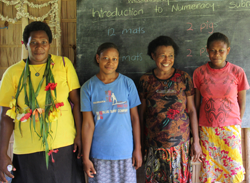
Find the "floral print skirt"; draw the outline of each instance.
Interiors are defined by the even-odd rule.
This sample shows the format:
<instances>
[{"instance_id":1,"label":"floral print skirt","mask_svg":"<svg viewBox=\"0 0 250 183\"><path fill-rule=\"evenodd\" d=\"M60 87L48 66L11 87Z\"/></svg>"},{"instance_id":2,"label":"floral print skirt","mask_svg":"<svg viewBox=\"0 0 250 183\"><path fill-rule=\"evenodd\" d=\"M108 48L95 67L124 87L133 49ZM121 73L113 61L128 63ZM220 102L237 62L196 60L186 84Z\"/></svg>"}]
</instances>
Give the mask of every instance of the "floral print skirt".
<instances>
[{"instance_id":1,"label":"floral print skirt","mask_svg":"<svg viewBox=\"0 0 250 183\"><path fill-rule=\"evenodd\" d=\"M243 180L245 171L243 166L241 150L241 130L240 125L230 125L232 126L218 127L210 127L200 126L200 137L202 150L205 157L202 165L200 177L200 181L204 183L213 183L216 181L226 183L238 183Z\"/></svg>"},{"instance_id":2,"label":"floral print skirt","mask_svg":"<svg viewBox=\"0 0 250 183\"><path fill-rule=\"evenodd\" d=\"M150 147L146 153L145 158L145 167L146 179L146 183L192 183L192 169L189 150L190 148L190 142L188 139L188 141L180 145L169 148L154 148Z\"/></svg>"}]
</instances>

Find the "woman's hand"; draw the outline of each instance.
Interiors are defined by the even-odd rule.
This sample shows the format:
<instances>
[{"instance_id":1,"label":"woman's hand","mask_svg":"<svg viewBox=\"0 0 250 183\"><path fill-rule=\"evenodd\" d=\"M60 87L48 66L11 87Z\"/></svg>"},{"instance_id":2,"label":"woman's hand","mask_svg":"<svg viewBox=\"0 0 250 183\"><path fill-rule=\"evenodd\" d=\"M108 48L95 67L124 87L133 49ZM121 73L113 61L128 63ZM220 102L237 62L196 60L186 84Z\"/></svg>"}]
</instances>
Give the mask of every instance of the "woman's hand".
<instances>
[{"instance_id":1,"label":"woman's hand","mask_svg":"<svg viewBox=\"0 0 250 183\"><path fill-rule=\"evenodd\" d=\"M74 140L74 151L73 149L74 154L78 149L78 153L77 157L79 160L82 155L82 151L81 153L82 149L82 145L80 144L82 144L81 139L81 135L79 135L77 134Z\"/></svg>"},{"instance_id":2,"label":"woman's hand","mask_svg":"<svg viewBox=\"0 0 250 183\"><path fill-rule=\"evenodd\" d=\"M135 149L132 156L132 165L134 166L136 170L141 167L142 163L142 158L141 149Z\"/></svg>"},{"instance_id":3,"label":"woman's hand","mask_svg":"<svg viewBox=\"0 0 250 183\"><path fill-rule=\"evenodd\" d=\"M79 159L81 157L82 153L81 131L82 125L81 114L80 109L80 105L79 101L80 101L79 95L79 91L80 90L76 89L69 92L69 97L70 101L74 104L72 110L75 123L76 130L76 134L77 134L74 140L74 148L73 152L75 153L78 149L78 153L77 158Z\"/></svg>"},{"instance_id":4,"label":"woman's hand","mask_svg":"<svg viewBox=\"0 0 250 183\"><path fill-rule=\"evenodd\" d=\"M198 160L200 162L202 162L203 158L204 158L201 147L199 142L193 142L191 146L191 156L193 161L196 162Z\"/></svg>"},{"instance_id":5,"label":"woman's hand","mask_svg":"<svg viewBox=\"0 0 250 183\"><path fill-rule=\"evenodd\" d=\"M5 173L8 177L13 178L15 177L7 170L7 166L9 165L13 165L12 164L10 157L7 155L1 155L0 158L0 182L6 182L6 183L8 182L5 177ZM16 170L13 166L12 170L14 171Z\"/></svg>"},{"instance_id":6,"label":"woman's hand","mask_svg":"<svg viewBox=\"0 0 250 183\"><path fill-rule=\"evenodd\" d=\"M91 162L88 158L87 160L83 161L83 167L85 168L83 168L86 173L88 176L88 177L93 178L94 176L95 173L96 175L96 171L92 162L92 160Z\"/></svg>"},{"instance_id":7,"label":"woman's hand","mask_svg":"<svg viewBox=\"0 0 250 183\"><path fill-rule=\"evenodd\" d=\"M7 110L11 109L7 107L2 107L2 111L0 108L1 115L0 116L0 181L7 182L7 181L4 174L12 178L14 178L14 176L7 170L7 166L12 164L10 157L7 154L8 147L9 145L9 141L14 128L14 126L13 119L6 115ZM16 170L13 166L12 170L14 171ZM1 105L0 107L1 109Z\"/></svg>"}]
</instances>

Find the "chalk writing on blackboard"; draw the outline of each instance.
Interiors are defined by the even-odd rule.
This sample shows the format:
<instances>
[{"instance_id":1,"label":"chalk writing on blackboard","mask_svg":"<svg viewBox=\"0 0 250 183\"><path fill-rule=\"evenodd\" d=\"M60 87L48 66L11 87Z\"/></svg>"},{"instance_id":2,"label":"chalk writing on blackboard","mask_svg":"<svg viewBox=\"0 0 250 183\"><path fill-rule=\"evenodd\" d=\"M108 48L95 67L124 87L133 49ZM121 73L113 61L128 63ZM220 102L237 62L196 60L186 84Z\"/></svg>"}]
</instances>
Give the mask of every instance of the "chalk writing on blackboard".
<instances>
[{"instance_id":1,"label":"chalk writing on blackboard","mask_svg":"<svg viewBox=\"0 0 250 183\"><path fill-rule=\"evenodd\" d=\"M172 10L172 12L176 11L180 11L195 10L209 9L211 8L214 12L215 4L213 3L195 3L197 4L181 5L179 7L179 4L173 5L172 6L171 12Z\"/></svg>"},{"instance_id":2,"label":"chalk writing on blackboard","mask_svg":"<svg viewBox=\"0 0 250 183\"><path fill-rule=\"evenodd\" d=\"M130 7L124 10L125 9L120 9L117 7L116 6L115 10L103 10L102 8L99 10L95 10L93 7L92 12L92 17L96 17L97 16L99 18L107 18L105 17L109 18L125 16L125 17L130 16L135 16L142 15L143 13L143 9L137 9L139 10Z\"/></svg>"},{"instance_id":3,"label":"chalk writing on blackboard","mask_svg":"<svg viewBox=\"0 0 250 183\"><path fill-rule=\"evenodd\" d=\"M237 3L235 2L230 2L229 4L229 8L233 9L236 8L250 8L250 1L245 1L241 0L241 1Z\"/></svg>"},{"instance_id":4,"label":"chalk writing on blackboard","mask_svg":"<svg viewBox=\"0 0 250 183\"><path fill-rule=\"evenodd\" d=\"M143 59L142 58L142 54L144 53L138 53L138 51L136 55L131 55L133 56L129 55L123 56L120 57L120 61L123 61L121 62L126 61L142 61Z\"/></svg>"}]
</instances>

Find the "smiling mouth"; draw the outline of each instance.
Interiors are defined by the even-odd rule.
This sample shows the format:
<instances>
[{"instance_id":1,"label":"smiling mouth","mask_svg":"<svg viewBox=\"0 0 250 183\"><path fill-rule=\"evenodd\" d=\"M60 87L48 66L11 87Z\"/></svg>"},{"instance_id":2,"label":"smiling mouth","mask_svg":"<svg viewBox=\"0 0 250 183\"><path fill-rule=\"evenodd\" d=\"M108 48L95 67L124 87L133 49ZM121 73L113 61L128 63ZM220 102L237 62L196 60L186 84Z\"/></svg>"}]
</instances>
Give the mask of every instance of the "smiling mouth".
<instances>
[{"instance_id":1,"label":"smiling mouth","mask_svg":"<svg viewBox=\"0 0 250 183\"><path fill-rule=\"evenodd\" d=\"M170 65L168 64L161 64L166 67Z\"/></svg>"}]
</instances>

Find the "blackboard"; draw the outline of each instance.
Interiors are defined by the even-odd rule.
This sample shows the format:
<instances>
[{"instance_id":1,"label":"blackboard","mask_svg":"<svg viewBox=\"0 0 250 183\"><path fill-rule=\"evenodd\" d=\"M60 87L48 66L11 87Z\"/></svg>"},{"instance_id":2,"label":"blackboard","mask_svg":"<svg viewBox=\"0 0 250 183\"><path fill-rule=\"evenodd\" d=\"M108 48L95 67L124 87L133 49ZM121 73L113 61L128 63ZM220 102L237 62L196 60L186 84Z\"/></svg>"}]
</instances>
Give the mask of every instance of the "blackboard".
<instances>
[{"instance_id":1,"label":"blackboard","mask_svg":"<svg viewBox=\"0 0 250 183\"><path fill-rule=\"evenodd\" d=\"M160 0L77 0L77 71L81 84L100 71L94 60L96 51L99 45L104 42L114 42L120 49L120 63L117 71L133 79L137 85L141 75L155 67L155 63L147 54L147 45L153 39L161 35L166 35L173 38L180 48L179 54L175 59L175 63L174 67L186 71L192 76L194 69L202 65L208 61L208 55L206 51L206 42L208 37L214 32L221 32L228 36L231 42L231 51L227 58L228 61L242 67L245 71L250 82L250 1L240 0L221 0L213 1L208 0L204 1ZM250 127L250 93L248 90L247 95L247 108L243 120L242 127Z\"/></svg>"}]
</instances>

